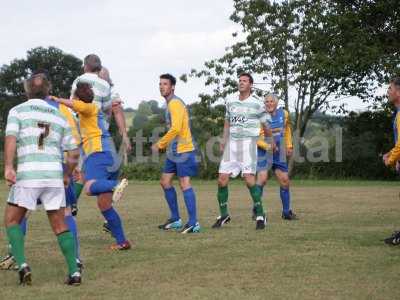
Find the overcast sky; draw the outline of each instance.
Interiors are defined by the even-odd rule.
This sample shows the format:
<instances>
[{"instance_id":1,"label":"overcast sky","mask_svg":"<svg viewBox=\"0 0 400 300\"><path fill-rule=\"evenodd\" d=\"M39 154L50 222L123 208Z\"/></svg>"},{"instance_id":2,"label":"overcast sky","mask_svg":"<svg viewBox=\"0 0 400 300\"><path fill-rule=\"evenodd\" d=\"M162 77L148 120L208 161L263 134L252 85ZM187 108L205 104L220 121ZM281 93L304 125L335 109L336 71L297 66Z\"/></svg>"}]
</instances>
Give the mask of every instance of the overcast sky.
<instances>
[{"instance_id":1,"label":"overcast sky","mask_svg":"<svg viewBox=\"0 0 400 300\"><path fill-rule=\"evenodd\" d=\"M172 0L168 1L154 0L141 1L135 0L108 1L104 0L34 1L22 0L13 2L1 0L1 10L0 33L2 37L0 41L0 64L8 64L12 59L25 57L27 50L39 46L55 46L82 59L86 54L95 53L101 57L104 66L109 68L113 80L125 103L125 106L136 107L141 100L157 99L162 102L158 90L158 76L162 73L169 72L177 76L190 71L192 67L199 68L207 60L219 57L224 53L224 49L233 42L232 34L238 27L228 19L233 10L233 0ZM190 81L186 84L179 82L175 93L189 103L196 101L200 92L204 91L204 86L201 80ZM355 108L363 107L356 101L351 106Z\"/></svg>"}]
</instances>

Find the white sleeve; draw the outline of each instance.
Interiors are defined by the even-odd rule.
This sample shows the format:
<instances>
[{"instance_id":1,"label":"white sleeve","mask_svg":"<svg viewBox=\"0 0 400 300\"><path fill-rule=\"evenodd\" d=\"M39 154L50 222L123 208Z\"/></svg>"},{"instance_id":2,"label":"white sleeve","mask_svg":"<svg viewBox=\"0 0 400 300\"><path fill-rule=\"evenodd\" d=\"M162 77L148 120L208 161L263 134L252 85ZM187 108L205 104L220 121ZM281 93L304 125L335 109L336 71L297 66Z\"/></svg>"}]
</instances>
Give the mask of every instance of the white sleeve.
<instances>
[{"instance_id":1,"label":"white sleeve","mask_svg":"<svg viewBox=\"0 0 400 300\"><path fill-rule=\"evenodd\" d=\"M71 88L70 99L73 99L73 97L75 93L77 84L79 80L79 77L77 77L74 81Z\"/></svg>"},{"instance_id":2,"label":"white sleeve","mask_svg":"<svg viewBox=\"0 0 400 300\"><path fill-rule=\"evenodd\" d=\"M20 121L18 117L17 113L15 109L11 109L9 112L7 120L6 131L5 129L6 136L12 135L16 137L18 137L20 128Z\"/></svg>"}]
</instances>

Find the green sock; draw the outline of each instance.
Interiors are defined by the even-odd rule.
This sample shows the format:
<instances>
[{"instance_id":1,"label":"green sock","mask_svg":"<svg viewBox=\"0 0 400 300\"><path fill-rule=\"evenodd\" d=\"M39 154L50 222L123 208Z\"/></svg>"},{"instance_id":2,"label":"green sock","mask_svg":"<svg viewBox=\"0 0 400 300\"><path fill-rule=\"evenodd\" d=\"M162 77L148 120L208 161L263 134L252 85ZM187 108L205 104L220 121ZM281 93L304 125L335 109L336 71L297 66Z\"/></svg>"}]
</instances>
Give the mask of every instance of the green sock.
<instances>
[{"instance_id":1,"label":"green sock","mask_svg":"<svg viewBox=\"0 0 400 300\"><path fill-rule=\"evenodd\" d=\"M19 267L20 266L26 262L26 260L24 250L24 237L23 233L19 224L16 225L12 225L6 229L9 242L11 246L11 251Z\"/></svg>"},{"instance_id":2,"label":"green sock","mask_svg":"<svg viewBox=\"0 0 400 300\"><path fill-rule=\"evenodd\" d=\"M261 199L261 192L257 185L255 185L251 187L248 187L250 192L250 194L253 200L254 206L256 212L257 218L258 216L262 216L264 215L264 211Z\"/></svg>"},{"instance_id":3,"label":"green sock","mask_svg":"<svg viewBox=\"0 0 400 300\"><path fill-rule=\"evenodd\" d=\"M227 216L228 214L228 186L224 186L226 187L218 187L218 193L217 195L219 206L221 216Z\"/></svg>"},{"instance_id":4,"label":"green sock","mask_svg":"<svg viewBox=\"0 0 400 300\"><path fill-rule=\"evenodd\" d=\"M69 275L71 275L78 271L76 260L76 251L74 238L71 232L67 231L57 235L58 242L62 252L66 260L68 267Z\"/></svg>"},{"instance_id":5,"label":"green sock","mask_svg":"<svg viewBox=\"0 0 400 300\"><path fill-rule=\"evenodd\" d=\"M74 182L74 186L73 184L75 195L76 195L76 199L78 199L79 198L81 193L84 186L82 183L78 182Z\"/></svg>"}]
</instances>

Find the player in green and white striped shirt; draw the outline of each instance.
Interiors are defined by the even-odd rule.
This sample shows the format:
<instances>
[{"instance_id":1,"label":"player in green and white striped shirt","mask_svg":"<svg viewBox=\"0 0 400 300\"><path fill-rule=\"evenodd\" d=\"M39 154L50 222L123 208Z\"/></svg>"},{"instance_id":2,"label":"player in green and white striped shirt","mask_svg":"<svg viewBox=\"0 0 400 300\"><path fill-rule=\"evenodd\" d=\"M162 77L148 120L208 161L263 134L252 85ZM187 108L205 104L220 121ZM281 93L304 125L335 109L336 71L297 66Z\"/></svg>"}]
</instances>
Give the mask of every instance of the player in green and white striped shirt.
<instances>
[{"instance_id":1,"label":"player in green and white striped shirt","mask_svg":"<svg viewBox=\"0 0 400 300\"><path fill-rule=\"evenodd\" d=\"M112 110L111 87L109 83L105 80L99 77L99 72L101 71L102 67L100 58L94 54L89 54L84 59L84 71L85 73L75 79L72 85L71 92L71 98L75 94L76 86L78 82L82 82L89 83L92 88L94 93L94 97L93 101L104 115L104 118L106 122L106 128L108 131Z\"/></svg>"},{"instance_id":2,"label":"player in green and white striped shirt","mask_svg":"<svg viewBox=\"0 0 400 300\"><path fill-rule=\"evenodd\" d=\"M11 109L7 121L5 147L5 179L11 188L6 209L5 221L7 229L7 235L12 248L12 253L16 260L19 267L20 284L31 284L31 271L26 262L24 251L24 236L19 224L28 210L35 210L38 198L41 201L46 211L53 230L57 236L60 247L67 261L69 274L67 284L80 284L81 276L77 269L75 247L75 241L64 220L65 196L64 185L78 162L79 154L76 142L71 133L71 128L66 119L56 107L52 106L46 98L49 94L50 84L45 75L38 74L33 76L25 82L25 89L29 100ZM62 165L63 151L67 151L67 167L64 173ZM16 173L13 164L16 151L18 162Z\"/></svg>"},{"instance_id":3,"label":"player in green and white striped shirt","mask_svg":"<svg viewBox=\"0 0 400 300\"><path fill-rule=\"evenodd\" d=\"M240 173L242 173L253 200L256 211L256 229L264 229L266 224L266 219L262 204L261 193L257 186L255 177L257 164L257 142L260 131L261 124L267 133L271 132L266 128L267 124L267 119L271 117L265 112L263 102L251 94L253 79L249 73L244 73L239 76L239 97L226 101L226 111L223 142L221 144L221 150L223 153L223 157L220 163L218 182L218 201L220 210L220 214L212 228L220 228L231 220L228 210L228 185L230 177L235 177Z\"/></svg>"}]
</instances>

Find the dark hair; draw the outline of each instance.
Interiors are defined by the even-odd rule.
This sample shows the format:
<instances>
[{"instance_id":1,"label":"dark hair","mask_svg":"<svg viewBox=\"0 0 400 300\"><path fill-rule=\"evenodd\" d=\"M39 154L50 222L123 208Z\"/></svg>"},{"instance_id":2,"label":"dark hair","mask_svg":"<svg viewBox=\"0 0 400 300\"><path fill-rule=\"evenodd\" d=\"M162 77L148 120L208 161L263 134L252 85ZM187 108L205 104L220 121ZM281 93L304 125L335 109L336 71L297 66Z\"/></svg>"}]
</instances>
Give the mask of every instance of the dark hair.
<instances>
[{"instance_id":1,"label":"dark hair","mask_svg":"<svg viewBox=\"0 0 400 300\"><path fill-rule=\"evenodd\" d=\"M245 73L241 73L239 76L239 78L242 77L248 77L249 80L252 85L254 82L253 78L250 73L243 72Z\"/></svg>"},{"instance_id":2,"label":"dark hair","mask_svg":"<svg viewBox=\"0 0 400 300\"><path fill-rule=\"evenodd\" d=\"M51 87L51 85L47 77L43 73L40 73L33 75L24 82L24 88L28 99L32 99L36 98L41 99L45 99L49 94Z\"/></svg>"},{"instance_id":3,"label":"dark hair","mask_svg":"<svg viewBox=\"0 0 400 300\"><path fill-rule=\"evenodd\" d=\"M89 72L100 72L102 67L101 61L99 57L95 54L88 54L84 59L84 64Z\"/></svg>"},{"instance_id":4,"label":"dark hair","mask_svg":"<svg viewBox=\"0 0 400 300\"><path fill-rule=\"evenodd\" d=\"M86 103L90 103L93 101L94 97L94 93L90 84L86 82L78 82L76 88L74 95L77 98L82 101Z\"/></svg>"},{"instance_id":5,"label":"dark hair","mask_svg":"<svg viewBox=\"0 0 400 300\"><path fill-rule=\"evenodd\" d=\"M32 76L38 75L39 74L43 74L47 79L48 80L50 81L50 78L48 70L43 68L40 68L36 69L36 70L32 72Z\"/></svg>"},{"instance_id":6,"label":"dark hair","mask_svg":"<svg viewBox=\"0 0 400 300\"><path fill-rule=\"evenodd\" d=\"M400 88L400 77L398 76L394 77L390 80L390 84L391 83L397 87L398 88Z\"/></svg>"},{"instance_id":7,"label":"dark hair","mask_svg":"<svg viewBox=\"0 0 400 300\"><path fill-rule=\"evenodd\" d=\"M175 86L176 84L176 78L172 75L168 73L166 74L162 74L160 77L160 79L165 79L169 80L172 86Z\"/></svg>"}]
</instances>

